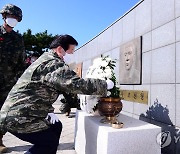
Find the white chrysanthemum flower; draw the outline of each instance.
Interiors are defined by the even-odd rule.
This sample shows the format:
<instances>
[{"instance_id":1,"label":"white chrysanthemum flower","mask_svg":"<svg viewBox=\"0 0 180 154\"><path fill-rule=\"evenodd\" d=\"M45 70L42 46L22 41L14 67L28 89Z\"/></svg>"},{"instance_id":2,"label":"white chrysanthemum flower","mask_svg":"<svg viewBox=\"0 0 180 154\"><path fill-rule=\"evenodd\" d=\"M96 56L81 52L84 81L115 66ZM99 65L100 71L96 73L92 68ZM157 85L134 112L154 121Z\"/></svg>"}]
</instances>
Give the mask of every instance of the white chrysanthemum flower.
<instances>
[{"instance_id":1,"label":"white chrysanthemum flower","mask_svg":"<svg viewBox=\"0 0 180 154\"><path fill-rule=\"evenodd\" d=\"M102 61L101 64L102 67L107 67L108 63L107 61Z\"/></svg>"},{"instance_id":2,"label":"white chrysanthemum flower","mask_svg":"<svg viewBox=\"0 0 180 154\"><path fill-rule=\"evenodd\" d=\"M102 59L101 58L97 58L93 61L93 65L96 66L100 66L102 61Z\"/></svg>"},{"instance_id":3,"label":"white chrysanthemum flower","mask_svg":"<svg viewBox=\"0 0 180 154\"><path fill-rule=\"evenodd\" d=\"M109 67L112 65L112 59L108 57L103 58L101 57L102 58L97 58L93 61L93 65L89 67L89 68L86 73L86 78L88 78L99 79L104 80L108 78L108 79L112 77L113 70ZM94 113L93 108L95 108L98 102L98 97L96 96L86 95L85 94L83 98L82 96L80 100L81 108L81 109L89 113ZM107 93L107 96L110 96L111 94L111 93L109 90Z\"/></svg>"},{"instance_id":4,"label":"white chrysanthemum flower","mask_svg":"<svg viewBox=\"0 0 180 154\"><path fill-rule=\"evenodd\" d=\"M112 71L108 65L107 68L106 68L104 73L106 78L111 78L112 74Z\"/></svg>"},{"instance_id":5,"label":"white chrysanthemum flower","mask_svg":"<svg viewBox=\"0 0 180 154\"><path fill-rule=\"evenodd\" d=\"M91 65L86 73L86 78L90 78L93 77L94 73L94 72L96 69L96 68L92 66Z\"/></svg>"},{"instance_id":6,"label":"white chrysanthemum flower","mask_svg":"<svg viewBox=\"0 0 180 154\"><path fill-rule=\"evenodd\" d=\"M109 57L107 57L106 60L108 62L110 62L112 59Z\"/></svg>"}]
</instances>

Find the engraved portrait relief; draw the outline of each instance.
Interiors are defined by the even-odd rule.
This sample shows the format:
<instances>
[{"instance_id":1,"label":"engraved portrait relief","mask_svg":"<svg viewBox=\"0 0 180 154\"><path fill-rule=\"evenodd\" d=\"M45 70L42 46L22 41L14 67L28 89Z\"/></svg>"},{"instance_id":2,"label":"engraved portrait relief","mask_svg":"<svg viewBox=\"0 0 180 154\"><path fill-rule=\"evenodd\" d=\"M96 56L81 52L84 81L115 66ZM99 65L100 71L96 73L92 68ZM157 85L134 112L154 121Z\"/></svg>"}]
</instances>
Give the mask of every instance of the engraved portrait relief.
<instances>
[{"instance_id":1,"label":"engraved portrait relief","mask_svg":"<svg viewBox=\"0 0 180 154\"><path fill-rule=\"evenodd\" d=\"M76 64L75 72L76 72L79 77L82 77L82 63L77 63L79 64Z\"/></svg>"},{"instance_id":2,"label":"engraved portrait relief","mask_svg":"<svg viewBox=\"0 0 180 154\"><path fill-rule=\"evenodd\" d=\"M70 63L72 64L69 64L70 69L71 69L76 72L79 77L82 77L82 67L83 63L77 63L79 64L74 63Z\"/></svg>"},{"instance_id":3,"label":"engraved portrait relief","mask_svg":"<svg viewBox=\"0 0 180 154\"><path fill-rule=\"evenodd\" d=\"M138 38L133 40L129 42L122 45L120 49L120 84L141 84L141 37Z\"/></svg>"}]
</instances>

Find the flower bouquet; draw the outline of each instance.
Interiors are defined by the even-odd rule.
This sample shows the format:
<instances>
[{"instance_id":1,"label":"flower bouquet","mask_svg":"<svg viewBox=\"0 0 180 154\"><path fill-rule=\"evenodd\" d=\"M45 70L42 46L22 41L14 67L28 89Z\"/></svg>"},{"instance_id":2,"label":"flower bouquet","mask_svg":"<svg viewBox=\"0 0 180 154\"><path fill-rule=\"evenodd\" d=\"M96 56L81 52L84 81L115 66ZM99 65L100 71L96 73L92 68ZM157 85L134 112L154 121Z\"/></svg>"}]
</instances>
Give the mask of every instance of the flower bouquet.
<instances>
[{"instance_id":1,"label":"flower bouquet","mask_svg":"<svg viewBox=\"0 0 180 154\"><path fill-rule=\"evenodd\" d=\"M116 60L112 60L109 56L105 56L101 55L101 57L97 58L93 61L93 65L89 67L89 68L86 74L86 78L91 78L105 80L109 79L114 82L114 86L112 89L108 90L107 97L119 98L119 93L120 91L116 84L117 84L116 76L115 75L114 71ZM95 112L97 108L97 104L100 96L99 96L83 95L85 96L80 96L81 98L81 109L87 111L85 112L91 113Z\"/></svg>"}]
</instances>

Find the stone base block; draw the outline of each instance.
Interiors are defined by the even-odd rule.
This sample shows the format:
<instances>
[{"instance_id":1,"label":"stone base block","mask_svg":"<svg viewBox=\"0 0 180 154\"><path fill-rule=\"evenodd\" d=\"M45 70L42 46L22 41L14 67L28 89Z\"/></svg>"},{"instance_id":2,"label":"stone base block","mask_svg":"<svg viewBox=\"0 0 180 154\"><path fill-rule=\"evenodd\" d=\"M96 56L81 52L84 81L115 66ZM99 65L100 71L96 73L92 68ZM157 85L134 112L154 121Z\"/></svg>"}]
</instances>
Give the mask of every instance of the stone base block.
<instances>
[{"instance_id":1,"label":"stone base block","mask_svg":"<svg viewBox=\"0 0 180 154\"><path fill-rule=\"evenodd\" d=\"M157 126L127 116L122 114L119 115L118 120L124 123L124 127L120 129L113 128L108 124L103 124L99 121L103 118L100 116L92 116L82 111L77 111L76 117L75 136L75 149L78 154L147 154L145 153L152 154L161 154L161 149L159 145L156 140L157 139L157 135L161 132L161 128Z\"/></svg>"}]
</instances>

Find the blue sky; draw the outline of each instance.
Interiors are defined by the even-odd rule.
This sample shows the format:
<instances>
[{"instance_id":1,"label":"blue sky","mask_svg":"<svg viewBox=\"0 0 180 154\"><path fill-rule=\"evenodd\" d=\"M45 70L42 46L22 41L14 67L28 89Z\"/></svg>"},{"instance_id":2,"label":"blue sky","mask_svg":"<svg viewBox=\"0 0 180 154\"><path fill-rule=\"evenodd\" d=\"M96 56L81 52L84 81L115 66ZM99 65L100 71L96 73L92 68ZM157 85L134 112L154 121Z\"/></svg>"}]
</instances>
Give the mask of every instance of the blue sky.
<instances>
[{"instance_id":1,"label":"blue sky","mask_svg":"<svg viewBox=\"0 0 180 154\"><path fill-rule=\"evenodd\" d=\"M23 11L23 18L22 22L18 24L15 28L15 30L19 29L20 33L27 32L27 29L31 29L33 34L47 30L49 34L69 34L73 36L79 43L79 47L90 40L110 25L114 22L137 3L141 0L0 0L0 9L6 4L10 3L19 6ZM2 24L4 20L0 20L0 24Z\"/></svg>"}]
</instances>

